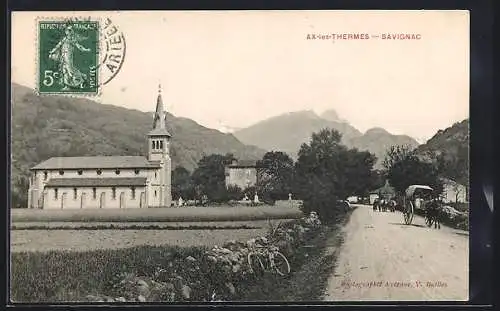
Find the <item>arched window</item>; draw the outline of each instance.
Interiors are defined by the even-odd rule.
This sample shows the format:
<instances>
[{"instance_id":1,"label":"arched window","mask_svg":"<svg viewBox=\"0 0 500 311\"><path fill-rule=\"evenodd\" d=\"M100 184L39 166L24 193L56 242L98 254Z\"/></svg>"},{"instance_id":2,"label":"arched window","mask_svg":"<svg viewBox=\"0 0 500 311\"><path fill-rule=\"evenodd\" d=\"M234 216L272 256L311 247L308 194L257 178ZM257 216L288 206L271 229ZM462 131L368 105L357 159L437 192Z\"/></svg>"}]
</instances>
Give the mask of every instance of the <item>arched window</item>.
<instances>
[{"instance_id":1,"label":"arched window","mask_svg":"<svg viewBox=\"0 0 500 311\"><path fill-rule=\"evenodd\" d=\"M58 197L58 190L56 187L54 190L54 197L57 201Z\"/></svg>"},{"instance_id":2,"label":"arched window","mask_svg":"<svg viewBox=\"0 0 500 311\"><path fill-rule=\"evenodd\" d=\"M163 149L163 141L159 141L160 145L160 149L164 150Z\"/></svg>"},{"instance_id":3,"label":"arched window","mask_svg":"<svg viewBox=\"0 0 500 311\"><path fill-rule=\"evenodd\" d=\"M59 173L59 175L64 175L64 171L62 170L60 170Z\"/></svg>"},{"instance_id":4,"label":"arched window","mask_svg":"<svg viewBox=\"0 0 500 311\"><path fill-rule=\"evenodd\" d=\"M155 189L154 194L154 196L157 197L157 191Z\"/></svg>"},{"instance_id":5,"label":"arched window","mask_svg":"<svg viewBox=\"0 0 500 311\"><path fill-rule=\"evenodd\" d=\"M155 149L155 141L152 141L152 149Z\"/></svg>"},{"instance_id":6,"label":"arched window","mask_svg":"<svg viewBox=\"0 0 500 311\"><path fill-rule=\"evenodd\" d=\"M136 196L136 192L135 189L136 191L135 187L131 187L132 200L133 198L134 200Z\"/></svg>"},{"instance_id":7,"label":"arched window","mask_svg":"<svg viewBox=\"0 0 500 311\"><path fill-rule=\"evenodd\" d=\"M116 189L114 186L112 189L112 198L115 199L116 199Z\"/></svg>"},{"instance_id":8,"label":"arched window","mask_svg":"<svg viewBox=\"0 0 500 311\"><path fill-rule=\"evenodd\" d=\"M156 180L157 177L157 173L156 170L154 174Z\"/></svg>"},{"instance_id":9,"label":"arched window","mask_svg":"<svg viewBox=\"0 0 500 311\"><path fill-rule=\"evenodd\" d=\"M94 188L96 187L92 188L93 199L96 199L97 196L96 192L96 188Z\"/></svg>"},{"instance_id":10,"label":"arched window","mask_svg":"<svg viewBox=\"0 0 500 311\"><path fill-rule=\"evenodd\" d=\"M73 188L73 196L76 201L77 198L77 188Z\"/></svg>"},{"instance_id":11,"label":"arched window","mask_svg":"<svg viewBox=\"0 0 500 311\"><path fill-rule=\"evenodd\" d=\"M102 170L101 169L97 169L96 171L97 175L101 175L102 174Z\"/></svg>"},{"instance_id":12,"label":"arched window","mask_svg":"<svg viewBox=\"0 0 500 311\"><path fill-rule=\"evenodd\" d=\"M77 171L78 175L82 175L83 174L83 170L78 170L78 173Z\"/></svg>"},{"instance_id":13,"label":"arched window","mask_svg":"<svg viewBox=\"0 0 500 311\"><path fill-rule=\"evenodd\" d=\"M135 169L134 173L137 175L139 175L140 171L139 169Z\"/></svg>"},{"instance_id":14,"label":"arched window","mask_svg":"<svg viewBox=\"0 0 500 311\"><path fill-rule=\"evenodd\" d=\"M48 172L45 171L44 174L44 180L47 180L48 176Z\"/></svg>"},{"instance_id":15,"label":"arched window","mask_svg":"<svg viewBox=\"0 0 500 311\"><path fill-rule=\"evenodd\" d=\"M119 175L120 174L120 170L118 169L116 169L115 172L116 175Z\"/></svg>"}]
</instances>

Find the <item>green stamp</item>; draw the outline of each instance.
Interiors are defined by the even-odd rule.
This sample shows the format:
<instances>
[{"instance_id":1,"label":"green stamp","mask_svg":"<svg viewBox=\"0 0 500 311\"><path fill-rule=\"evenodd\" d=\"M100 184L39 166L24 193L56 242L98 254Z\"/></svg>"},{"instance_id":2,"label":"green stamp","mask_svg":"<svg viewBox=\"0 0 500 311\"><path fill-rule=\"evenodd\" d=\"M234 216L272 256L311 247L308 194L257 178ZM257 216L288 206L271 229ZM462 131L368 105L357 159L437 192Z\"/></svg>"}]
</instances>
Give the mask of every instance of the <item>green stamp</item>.
<instances>
[{"instance_id":1,"label":"green stamp","mask_svg":"<svg viewBox=\"0 0 500 311\"><path fill-rule=\"evenodd\" d=\"M97 94L99 86L98 64L99 58L99 21L38 21L38 93L43 94Z\"/></svg>"}]
</instances>

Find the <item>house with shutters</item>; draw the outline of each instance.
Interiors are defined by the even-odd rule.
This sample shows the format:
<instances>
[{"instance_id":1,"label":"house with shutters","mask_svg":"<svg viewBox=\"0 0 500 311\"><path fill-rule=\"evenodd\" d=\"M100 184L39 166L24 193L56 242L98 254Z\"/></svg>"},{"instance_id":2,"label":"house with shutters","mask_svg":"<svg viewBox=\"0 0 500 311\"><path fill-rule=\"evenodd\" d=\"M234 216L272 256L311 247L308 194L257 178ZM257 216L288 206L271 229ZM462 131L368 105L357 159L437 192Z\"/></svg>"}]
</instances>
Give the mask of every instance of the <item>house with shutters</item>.
<instances>
[{"instance_id":1,"label":"house with shutters","mask_svg":"<svg viewBox=\"0 0 500 311\"><path fill-rule=\"evenodd\" d=\"M147 135L148 149L148 156L107 156L73 157L54 157L42 162L31 168L29 183L28 202L29 208L46 209L82 209L171 207L171 159L169 153L171 136L166 127L166 115L163 105L160 87L157 100L152 129Z\"/></svg>"},{"instance_id":2,"label":"house with shutters","mask_svg":"<svg viewBox=\"0 0 500 311\"><path fill-rule=\"evenodd\" d=\"M237 160L235 159L229 164L225 166L225 180L226 188L232 186L236 186L243 190L244 190L252 186L256 186L259 180L258 171L258 166L256 161L248 160Z\"/></svg>"}]
</instances>

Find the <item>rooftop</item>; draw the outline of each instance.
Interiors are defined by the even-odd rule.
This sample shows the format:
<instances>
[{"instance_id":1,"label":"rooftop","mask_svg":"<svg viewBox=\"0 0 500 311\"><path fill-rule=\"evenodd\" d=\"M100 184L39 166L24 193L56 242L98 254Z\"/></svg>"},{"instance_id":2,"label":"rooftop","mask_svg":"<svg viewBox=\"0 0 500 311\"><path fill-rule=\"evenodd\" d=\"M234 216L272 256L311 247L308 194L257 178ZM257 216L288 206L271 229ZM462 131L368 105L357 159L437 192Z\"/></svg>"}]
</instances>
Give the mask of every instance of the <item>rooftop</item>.
<instances>
[{"instance_id":1,"label":"rooftop","mask_svg":"<svg viewBox=\"0 0 500 311\"><path fill-rule=\"evenodd\" d=\"M113 168L111 169L120 168L152 168L159 167L159 163L148 161L144 156L91 156L89 157L53 157L40 163L32 168L32 170L57 169L99 169Z\"/></svg>"},{"instance_id":2,"label":"rooftop","mask_svg":"<svg viewBox=\"0 0 500 311\"><path fill-rule=\"evenodd\" d=\"M228 167L233 168L246 168L257 167L257 161L253 160L240 160L236 161L233 161L230 165L229 163Z\"/></svg>"},{"instance_id":3,"label":"rooftop","mask_svg":"<svg viewBox=\"0 0 500 311\"><path fill-rule=\"evenodd\" d=\"M146 186L146 177L116 178L111 178L53 178L49 180L46 186L51 187L95 187L118 186Z\"/></svg>"}]
</instances>

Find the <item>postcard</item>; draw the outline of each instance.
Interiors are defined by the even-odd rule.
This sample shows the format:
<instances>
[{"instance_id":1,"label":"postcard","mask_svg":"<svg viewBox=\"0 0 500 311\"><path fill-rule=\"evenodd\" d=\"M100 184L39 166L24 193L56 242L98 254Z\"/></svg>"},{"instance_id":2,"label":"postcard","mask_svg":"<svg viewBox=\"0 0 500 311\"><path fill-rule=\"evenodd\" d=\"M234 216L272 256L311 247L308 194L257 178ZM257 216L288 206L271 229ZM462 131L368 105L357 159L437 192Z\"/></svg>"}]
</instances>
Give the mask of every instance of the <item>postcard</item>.
<instances>
[{"instance_id":1,"label":"postcard","mask_svg":"<svg viewBox=\"0 0 500 311\"><path fill-rule=\"evenodd\" d=\"M285 302L394 301L468 301L469 291L469 11L332 11L144 11L16 12L12 13L11 87L12 119L10 265L10 302L15 303L73 303L120 304L144 302L171 303Z\"/></svg>"}]
</instances>

